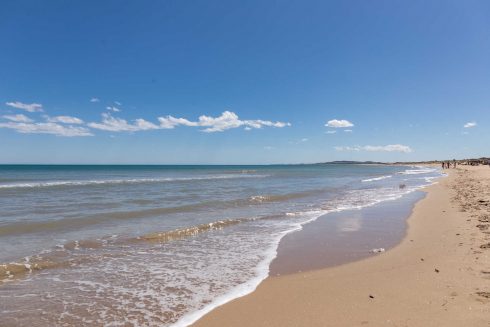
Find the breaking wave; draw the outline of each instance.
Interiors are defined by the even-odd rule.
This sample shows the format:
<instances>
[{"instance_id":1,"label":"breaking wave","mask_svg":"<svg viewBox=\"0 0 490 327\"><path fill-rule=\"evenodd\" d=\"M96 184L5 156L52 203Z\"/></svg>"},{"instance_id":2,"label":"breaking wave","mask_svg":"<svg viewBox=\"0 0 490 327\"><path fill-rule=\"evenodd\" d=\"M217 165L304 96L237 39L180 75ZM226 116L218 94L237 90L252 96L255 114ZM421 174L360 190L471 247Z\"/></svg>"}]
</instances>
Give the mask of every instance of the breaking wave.
<instances>
[{"instance_id":1,"label":"breaking wave","mask_svg":"<svg viewBox=\"0 0 490 327\"><path fill-rule=\"evenodd\" d=\"M85 186L113 184L132 184L155 183L175 182L186 181L208 180L212 180L242 178L261 178L268 177L268 175L252 175L244 173L242 174L227 174L207 176L203 176L175 178L146 178L124 179L96 180L78 180L52 181L40 182L22 183L0 184L0 189L30 188L44 188L51 187L74 186Z\"/></svg>"},{"instance_id":2,"label":"breaking wave","mask_svg":"<svg viewBox=\"0 0 490 327\"><path fill-rule=\"evenodd\" d=\"M385 179L392 178L392 175L387 175L383 176L367 179L362 180L362 182L368 182L377 181Z\"/></svg>"}]
</instances>

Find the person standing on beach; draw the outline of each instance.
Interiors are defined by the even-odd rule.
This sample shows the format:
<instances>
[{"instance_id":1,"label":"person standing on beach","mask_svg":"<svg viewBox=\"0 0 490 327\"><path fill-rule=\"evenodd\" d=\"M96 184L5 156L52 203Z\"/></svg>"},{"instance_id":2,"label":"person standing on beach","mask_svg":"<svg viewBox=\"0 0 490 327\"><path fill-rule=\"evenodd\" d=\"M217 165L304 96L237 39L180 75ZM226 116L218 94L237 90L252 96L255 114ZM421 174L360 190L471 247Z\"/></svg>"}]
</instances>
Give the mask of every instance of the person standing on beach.
<instances>
[{"instance_id":1,"label":"person standing on beach","mask_svg":"<svg viewBox=\"0 0 490 327\"><path fill-rule=\"evenodd\" d=\"M445 162L440 163L442 164L442 168L444 171L445 167Z\"/></svg>"}]
</instances>

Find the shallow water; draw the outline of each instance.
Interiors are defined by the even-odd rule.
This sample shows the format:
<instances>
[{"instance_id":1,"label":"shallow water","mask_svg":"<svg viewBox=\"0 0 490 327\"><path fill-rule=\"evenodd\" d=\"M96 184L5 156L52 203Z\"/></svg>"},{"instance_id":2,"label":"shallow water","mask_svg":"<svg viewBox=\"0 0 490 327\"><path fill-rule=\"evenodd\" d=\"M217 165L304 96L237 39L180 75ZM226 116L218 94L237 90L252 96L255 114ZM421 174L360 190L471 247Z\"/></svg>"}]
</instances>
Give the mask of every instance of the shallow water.
<instances>
[{"instance_id":1,"label":"shallow water","mask_svg":"<svg viewBox=\"0 0 490 327\"><path fill-rule=\"evenodd\" d=\"M253 290L267 275L281 237L327 213L366 207L402 197L430 183L442 174L438 170L418 167L351 165L299 165L295 166L0 166L0 263L0 313L5 324L17 326L58 326L91 325L117 326L134 325L148 326L185 325L217 305Z\"/></svg>"}]
</instances>

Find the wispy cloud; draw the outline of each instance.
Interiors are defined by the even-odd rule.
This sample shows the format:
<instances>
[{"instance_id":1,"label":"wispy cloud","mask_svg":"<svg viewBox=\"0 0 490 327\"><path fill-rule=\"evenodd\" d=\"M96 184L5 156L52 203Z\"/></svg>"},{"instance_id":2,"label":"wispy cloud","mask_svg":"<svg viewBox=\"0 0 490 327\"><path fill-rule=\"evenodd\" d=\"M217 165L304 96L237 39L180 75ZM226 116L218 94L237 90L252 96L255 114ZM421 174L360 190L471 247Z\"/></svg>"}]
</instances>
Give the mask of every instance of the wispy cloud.
<instances>
[{"instance_id":1,"label":"wispy cloud","mask_svg":"<svg viewBox=\"0 0 490 327\"><path fill-rule=\"evenodd\" d=\"M338 131L334 130L329 130L324 133L328 134L334 134Z\"/></svg>"},{"instance_id":2,"label":"wispy cloud","mask_svg":"<svg viewBox=\"0 0 490 327\"><path fill-rule=\"evenodd\" d=\"M55 117L49 117L47 118L48 122L58 123L71 124L81 124L85 123L80 119L76 117L68 116L57 116Z\"/></svg>"},{"instance_id":3,"label":"wispy cloud","mask_svg":"<svg viewBox=\"0 0 490 327\"><path fill-rule=\"evenodd\" d=\"M91 101L89 102L96 103L100 102L100 99L95 97L93 97L89 100Z\"/></svg>"},{"instance_id":4,"label":"wispy cloud","mask_svg":"<svg viewBox=\"0 0 490 327\"><path fill-rule=\"evenodd\" d=\"M477 126L477 123L473 121L474 122L469 122L467 123L462 127L467 128L472 128Z\"/></svg>"},{"instance_id":5,"label":"wispy cloud","mask_svg":"<svg viewBox=\"0 0 490 327\"><path fill-rule=\"evenodd\" d=\"M170 116L163 117L159 117L158 119L160 123L160 127L164 129L172 129L180 125L193 127L194 126L198 126L198 123L189 121L189 120L182 118L176 118L172 116L168 115Z\"/></svg>"},{"instance_id":6,"label":"wispy cloud","mask_svg":"<svg viewBox=\"0 0 490 327\"><path fill-rule=\"evenodd\" d=\"M59 116L51 117L47 115L43 116L45 121L35 121L24 115L5 115L0 117L7 121L0 121L0 128L6 128L14 130L20 133L31 133L52 134L60 136L89 136L93 135L90 129L94 129L115 132L133 132L151 130L172 129L179 126L197 127L201 127L203 132L221 132L230 129L242 127L246 130L257 129L265 127L274 127L279 128L290 126L292 124L278 121L258 120L241 120L234 112L226 111L216 117L201 115L197 121L192 121L185 118L177 118L172 116L158 117L158 123L154 123L141 118L131 121L113 116L108 112L102 114L102 118L100 122L91 122L86 124L82 119L76 117L63 115ZM32 112L38 111L42 111L42 105L38 104L26 104L18 102L8 102L7 105ZM113 106L108 106L107 110L119 113L120 109ZM90 102L98 102L98 98L92 98ZM303 139L302 142L306 141L308 139Z\"/></svg>"},{"instance_id":7,"label":"wispy cloud","mask_svg":"<svg viewBox=\"0 0 490 327\"><path fill-rule=\"evenodd\" d=\"M414 151L408 146L399 144L392 144L394 145L375 146L371 145L361 146L336 146L335 149L337 151L355 151L357 152L361 151L374 152L395 152L410 153Z\"/></svg>"},{"instance_id":8,"label":"wispy cloud","mask_svg":"<svg viewBox=\"0 0 490 327\"><path fill-rule=\"evenodd\" d=\"M34 123L14 122L10 121L12 122L0 123L0 128L6 128L14 130L20 133L31 134L51 134L59 136L69 137L80 136L92 136L93 134L86 128L82 127L68 126L50 122L43 123L41 122Z\"/></svg>"},{"instance_id":9,"label":"wispy cloud","mask_svg":"<svg viewBox=\"0 0 490 327\"><path fill-rule=\"evenodd\" d=\"M115 104L119 106L120 106L122 105L123 104L117 101L114 101Z\"/></svg>"},{"instance_id":10,"label":"wispy cloud","mask_svg":"<svg viewBox=\"0 0 490 327\"><path fill-rule=\"evenodd\" d=\"M347 120L342 120L332 119L334 120L329 120L325 125L326 127L335 128L344 128L353 127L354 125L353 123Z\"/></svg>"},{"instance_id":11,"label":"wispy cloud","mask_svg":"<svg viewBox=\"0 0 490 327\"><path fill-rule=\"evenodd\" d=\"M299 144L304 143L309 141L309 139L307 138L303 138L301 139L288 142L291 144Z\"/></svg>"},{"instance_id":12,"label":"wispy cloud","mask_svg":"<svg viewBox=\"0 0 490 327\"><path fill-rule=\"evenodd\" d=\"M22 122L26 123L28 122L32 122L33 120L26 116L22 114L18 114L14 115L6 115L2 116L2 118L15 122Z\"/></svg>"},{"instance_id":13,"label":"wispy cloud","mask_svg":"<svg viewBox=\"0 0 490 327\"><path fill-rule=\"evenodd\" d=\"M113 112L119 112L122 111L118 108L114 106L107 106L106 109Z\"/></svg>"},{"instance_id":14,"label":"wispy cloud","mask_svg":"<svg viewBox=\"0 0 490 327\"><path fill-rule=\"evenodd\" d=\"M106 131L121 132L133 132L146 130L159 129L159 126L147 121L143 119L136 119L133 123L129 123L125 119L117 118L112 116L108 113L102 113L102 122L98 123L93 122L86 124L92 128Z\"/></svg>"},{"instance_id":15,"label":"wispy cloud","mask_svg":"<svg viewBox=\"0 0 490 327\"><path fill-rule=\"evenodd\" d=\"M18 101L14 101L16 102L6 102L6 105L11 107L24 110L30 112L42 112L43 110L42 105L37 103L26 104Z\"/></svg>"},{"instance_id":16,"label":"wispy cloud","mask_svg":"<svg viewBox=\"0 0 490 327\"><path fill-rule=\"evenodd\" d=\"M344 132L351 133L354 131L350 129L346 129L345 131L344 129Z\"/></svg>"}]
</instances>

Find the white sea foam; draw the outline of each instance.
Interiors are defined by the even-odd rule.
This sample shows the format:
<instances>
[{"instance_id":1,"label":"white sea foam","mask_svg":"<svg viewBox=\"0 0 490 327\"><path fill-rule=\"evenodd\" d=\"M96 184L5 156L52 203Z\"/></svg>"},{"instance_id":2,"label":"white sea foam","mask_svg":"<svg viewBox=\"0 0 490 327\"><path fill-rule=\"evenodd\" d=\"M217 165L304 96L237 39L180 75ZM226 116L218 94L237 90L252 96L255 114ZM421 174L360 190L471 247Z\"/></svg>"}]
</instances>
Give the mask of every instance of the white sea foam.
<instances>
[{"instance_id":1,"label":"white sea foam","mask_svg":"<svg viewBox=\"0 0 490 327\"><path fill-rule=\"evenodd\" d=\"M70 180L50 181L42 182L38 181L34 182L22 183L0 184L0 189L25 188L38 188L45 187L68 186L88 186L93 185L116 184L132 184L155 183L176 182L185 181L211 180L245 178L260 178L269 177L266 175L228 174L230 175L219 175L203 176L175 178L146 178L124 179L93 180Z\"/></svg>"},{"instance_id":2,"label":"white sea foam","mask_svg":"<svg viewBox=\"0 0 490 327\"><path fill-rule=\"evenodd\" d=\"M250 197L250 201L259 203L270 200L268 196L259 195L255 195L257 196L252 196Z\"/></svg>"},{"instance_id":3,"label":"white sea foam","mask_svg":"<svg viewBox=\"0 0 490 327\"><path fill-rule=\"evenodd\" d=\"M400 174L405 175L409 175L426 174L433 173L437 171L437 169L423 168L419 169L409 169L399 173Z\"/></svg>"},{"instance_id":4,"label":"white sea foam","mask_svg":"<svg viewBox=\"0 0 490 327\"><path fill-rule=\"evenodd\" d=\"M362 180L362 182L369 182L382 180L390 178L392 178L392 175L386 175L384 176L376 177Z\"/></svg>"},{"instance_id":5,"label":"white sea foam","mask_svg":"<svg viewBox=\"0 0 490 327\"><path fill-rule=\"evenodd\" d=\"M311 211L301 212L295 213L295 216L301 216L305 217L305 220L292 225L291 228L278 234L274 239L270 247L266 250L264 259L259 263L255 269L255 277L244 283L235 287L225 294L216 298L210 303L197 311L191 312L183 316L174 324L171 325L174 327L184 327L189 326L214 309L233 300L244 296L253 292L264 279L268 277L270 264L277 255L277 250L281 239L288 234L295 231L301 230L305 224L315 220L329 211L322 210L313 210Z\"/></svg>"}]
</instances>

